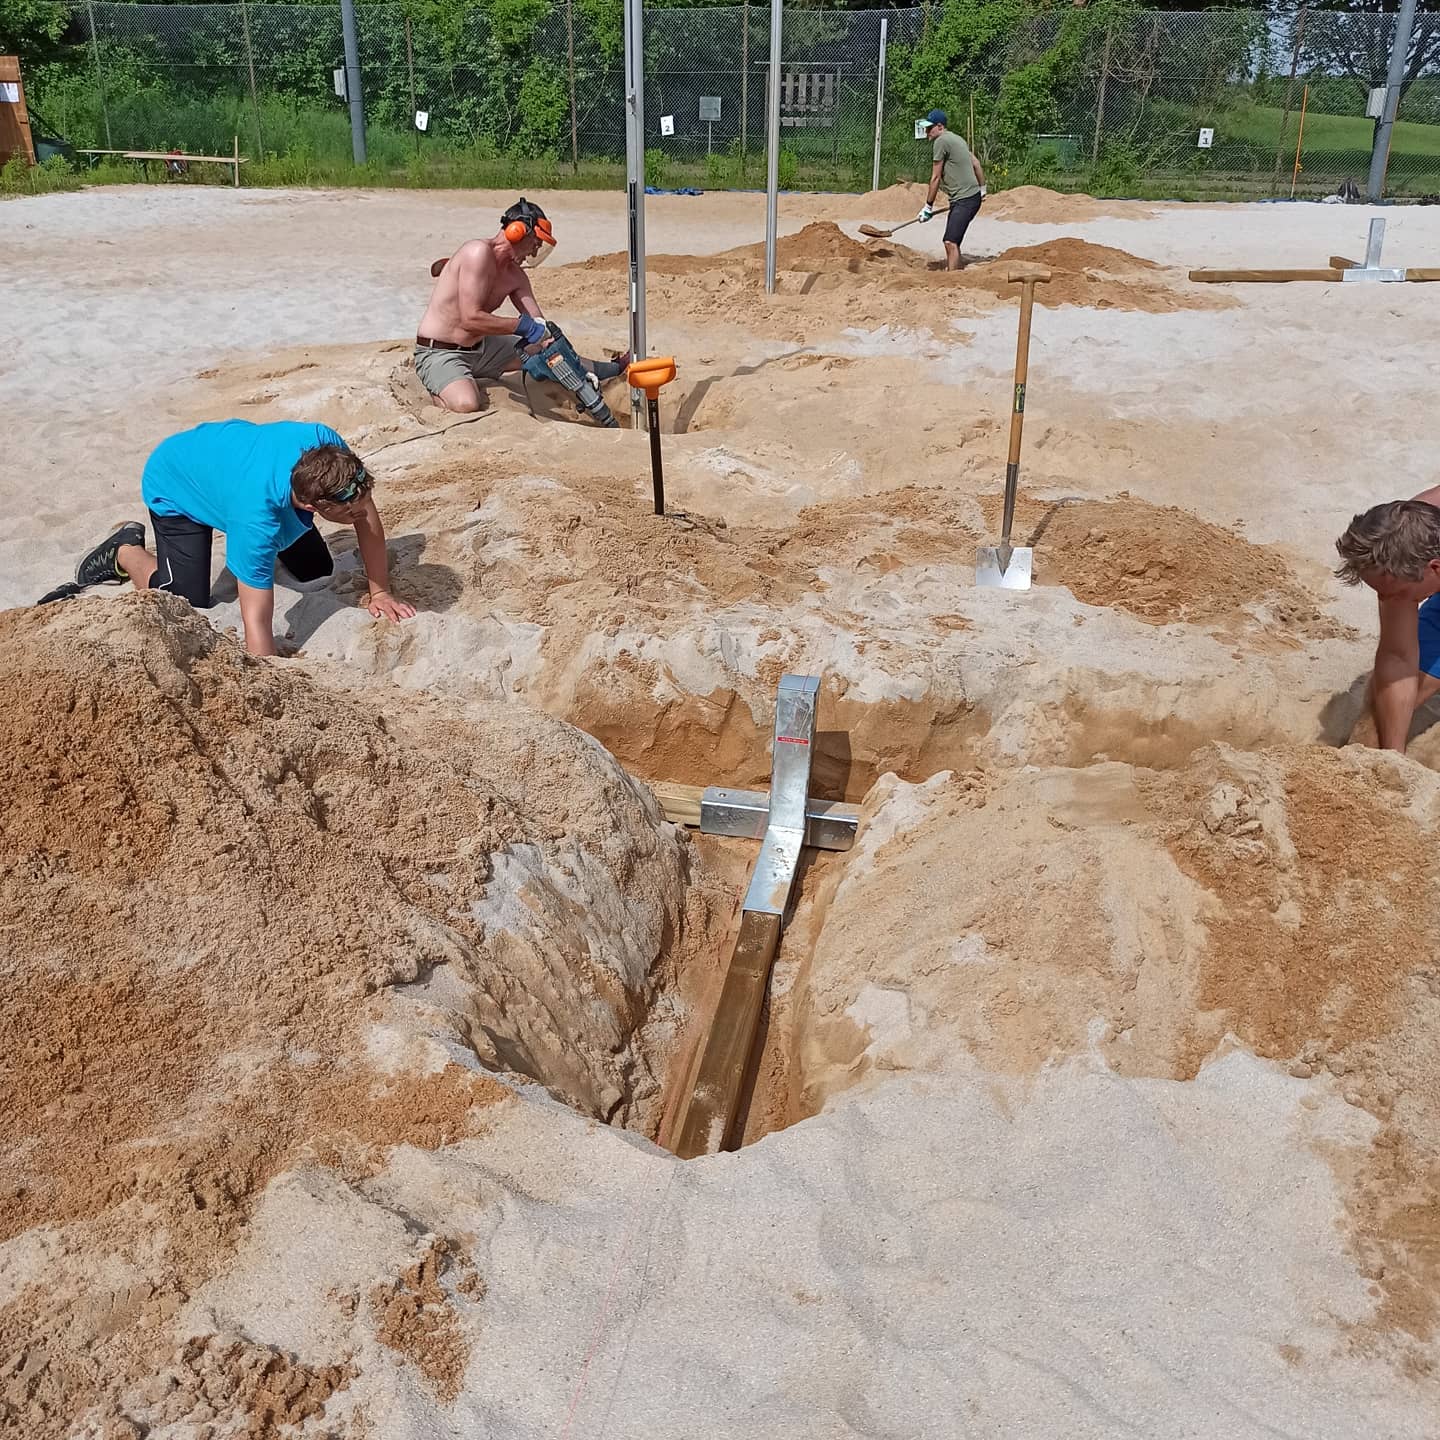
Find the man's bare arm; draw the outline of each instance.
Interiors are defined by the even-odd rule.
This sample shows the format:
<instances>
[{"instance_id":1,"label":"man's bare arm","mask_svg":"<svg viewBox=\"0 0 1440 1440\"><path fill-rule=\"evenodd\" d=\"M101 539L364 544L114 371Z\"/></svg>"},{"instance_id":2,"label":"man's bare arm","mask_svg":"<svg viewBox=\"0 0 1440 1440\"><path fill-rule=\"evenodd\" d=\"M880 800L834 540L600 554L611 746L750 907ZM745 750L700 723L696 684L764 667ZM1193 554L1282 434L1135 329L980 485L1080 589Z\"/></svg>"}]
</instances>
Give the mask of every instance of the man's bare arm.
<instances>
[{"instance_id":1,"label":"man's bare arm","mask_svg":"<svg viewBox=\"0 0 1440 1440\"><path fill-rule=\"evenodd\" d=\"M1423 491L1411 498L1414 500L1440 507L1440 486L1435 486Z\"/></svg>"},{"instance_id":2,"label":"man's bare arm","mask_svg":"<svg viewBox=\"0 0 1440 1440\"><path fill-rule=\"evenodd\" d=\"M513 319L497 314L485 307L494 290L499 268L494 253L489 244L481 244L461 261L457 290L457 304L460 326L469 333L479 335L506 335L515 333L515 323Z\"/></svg>"},{"instance_id":3,"label":"man's bare arm","mask_svg":"<svg viewBox=\"0 0 1440 1440\"><path fill-rule=\"evenodd\" d=\"M932 207L934 206L940 186L943 172L943 159L938 159L933 162L932 173L927 194L926 205Z\"/></svg>"},{"instance_id":4,"label":"man's bare arm","mask_svg":"<svg viewBox=\"0 0 1440 1440\"><path fill-rule=\"evenodd\" d=\"M259 589L237 581L239 605L243 624L246 650L253 656L273 656L277 654L273 631L274 589Z\"/></svg>"},{"instance_id":5,"label":"man's bare arm","mask_svg":"<svg viewBox=\"0 0 1440 1440\"><path fill-rule=\"evenodd\" d=\"M1381 600L1379 604L1380 632L1372 679L1372 704L1379 747L1404 753L1418 698L1419 672L1419 647L1417 610L1413 601L1389 602Z\"/></svg>"},{"instance_id":6,"label":"man's bare arm","mask_svg":"<svg viewBox=\"0 0 1440 1440\"><path fill-rule=\"evenodd\" d=\"M529 315L538 320L544 320L543 313L534 294L530 281L522 270L518 280L512 289L509 297L517 313Z\"/></svg>"}]
</instances>

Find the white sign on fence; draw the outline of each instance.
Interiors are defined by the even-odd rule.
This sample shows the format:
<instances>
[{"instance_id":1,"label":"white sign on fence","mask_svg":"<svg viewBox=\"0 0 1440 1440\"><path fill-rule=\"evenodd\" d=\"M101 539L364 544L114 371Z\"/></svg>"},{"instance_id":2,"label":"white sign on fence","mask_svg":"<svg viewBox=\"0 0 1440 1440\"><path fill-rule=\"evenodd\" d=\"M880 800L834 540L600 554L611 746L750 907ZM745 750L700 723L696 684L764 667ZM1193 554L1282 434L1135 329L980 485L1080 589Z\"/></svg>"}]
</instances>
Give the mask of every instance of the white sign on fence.
<instances>
[{"instance_id":1,"label":"white sign on fence","mask_svg":"<svg viewBox=\"0 0 1440 1440\"><path fill-rule=\"evenodd\" d=\"M0 86L0 102L18 104L20 99L19 82L2 82Z\"/></svg>"},{"instance_id":2,"label":"white sign on fence","mask_svg":"<svg viewBox=\"0 0 1440 1440\"><path fill-rule=\"evenodd\" d=\"M914 121L914 138L918 141L927 139L929 124L927 120L922 119Z\"/></svg>"},{"instance_id":3,"label":"white sign on fence","mask_svg":"<svg viewBox=\"0 0 1440 1440\"><path fill-rule=\"evenodd\" d=\"M1212 148L1214 136L1214 128L1200 128L1197 143L1198 148Z\"/></svg>"},{"instance_id":4,"label":"white sign on fence","mask_svg":"<svg viewBox=\"0 0 1440 1440\"><path fill-rule=\"evenodd\" d=\"M1366 117L1374 119L1379 119L1383 117L1387 86L1380 86L1369 89L1366 111Z\"/></svg>"},{"instance_id":5,"label":"white sign on fence","mask_svg":"<svg viewBox=\"0 0 1440 1440\"><path fill-rule=\"evenodd\" d=\"M342 99L347 99L346 77L344 67L333 69L333 83L335 95Z\"/></svg>"},{"instance_id":6,"label":"white sign on fence","mask_svg":"<svg viewBox=\"0 0 1440 1440\"><path fill-rule=\"evenodd\" d=\"M416 110L414 122L417 130L423 132L428 129L429 113L423 110Z\"/></svg>"},{"instance_id":7,"label":"white sign on fence","mask_svg":"<svg viewBox=\"0 0 1440 1440\"><path fill-rule=\"evenodd\" d=\"M662 136L673 136L675 132L675 125L673 115L665 115L660 118L660 132Z\"/></svg>"},{"instance_id":8,"label":"white sign on fence","mask_svg":"<svg viewBox=\"0 0 1440 1440\"><path fill-rule=\"evenodd\" d=\"M700 96L699 101L699 120L703 122L716 122L721 120L722 101L721 97L709 96Z\"/></svg>"}]
</instances>

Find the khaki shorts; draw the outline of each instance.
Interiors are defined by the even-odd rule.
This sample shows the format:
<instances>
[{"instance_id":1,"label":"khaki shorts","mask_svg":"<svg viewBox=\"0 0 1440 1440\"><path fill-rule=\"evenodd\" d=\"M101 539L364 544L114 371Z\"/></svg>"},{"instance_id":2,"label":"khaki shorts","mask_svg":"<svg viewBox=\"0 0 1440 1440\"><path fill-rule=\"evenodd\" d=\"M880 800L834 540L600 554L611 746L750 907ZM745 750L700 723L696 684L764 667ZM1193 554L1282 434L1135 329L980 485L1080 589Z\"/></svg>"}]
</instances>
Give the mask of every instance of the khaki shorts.
<instances>
[{"instance_id":1,"label":"khaki shorts","mask_svg":"<svg viewBox=\"0 0 1440 1440\"><path fill-rule=\"evenodd\" d=\"M416 374L428 392L438 396L445 387L457 380L470 379L480 383L499 379L520 355L520 339L514 335L483 336L474 348L463 350L434 349L416 345L414 352Z\"/></svg>"}]
</instances>

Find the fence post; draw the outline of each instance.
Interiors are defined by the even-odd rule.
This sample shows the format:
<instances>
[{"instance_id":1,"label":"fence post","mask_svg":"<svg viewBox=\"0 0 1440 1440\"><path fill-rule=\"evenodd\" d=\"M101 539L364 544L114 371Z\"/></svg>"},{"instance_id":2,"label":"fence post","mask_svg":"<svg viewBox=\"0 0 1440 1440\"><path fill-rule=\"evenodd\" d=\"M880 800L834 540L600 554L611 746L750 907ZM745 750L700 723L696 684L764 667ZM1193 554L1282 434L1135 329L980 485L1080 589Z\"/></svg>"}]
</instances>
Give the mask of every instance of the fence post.
<instances>
[{"instance_id":1,"label":"fence post","mask_svg":"<svg viewBox=\"0 0 1440 1440\"><path fill-rule=\"evenodd\" d=\"M1308 3L1302 3L1298 13L1291 65L1285 94L1280 131L1278 136L1272 183L1272 194L1279 191L1281 167L1285 152L1285 140L1293 97L1293 87L1298 69L1298 63L1308 16Z\"/></svg>"},{"instance_id":2,"label":"fence post","mask_svg":"<svg viewBox=\"0 0 1440 1440\"><path fill-rule=\"evenodd\" d=\"M624 33L626 84L626 133L630 334L630 359L636 362L646 357L644 196L644 168L645 162L643 0L624 0ZM644 426L641 392L633 387L630 391L632 428L639 430Z\"/></svg>"},{"instance_id":3,"label":"fence post","mask_svg":"<svg viewBox=\"0 0 1440 1440\"><path fill-rule=\"evenodd\" d=\"M93 0L87 0L87 5L91 34L93 58L102 113L107 148L113 148L113 142L106 97L104 73L101 65L96 28Z\"/></svg>"},{"instance_id":4,"label":"fence post","mask_svg":"<svg viewBox=\"0 0 1440 1440\"><path fill-rule=\"evenodd\" d=\"M1377 204L1382 198L1392 134L1405 72L1417 0L1401 0L1387 73L1386 92L1381 120L1375 131L1368 183L1368 200Z\"/></svg>"},{"instance_id":5,"label":"fence post","mask_svg":"<svg viewBox=\"0 0 1440 1440\"><path fill-rule=\"evenodd\" d=\"M241 9L248 68L257 145L257 161L264 161L264 150L255 73L254 58L248 12L248 0L241 0Z\"/></svg>"},{"instance_id":6,"label":"fence post","mask_svg":"<svg viewBox=\"0 0 1440 1440\"><path fill-rule=\"evenodd\" d=\"M746 172L748 151L748 119L749 63L748 58L749 42L749 0L743 0L742 9L742 61L741 84L741 175L743 180Z\"/></svg>"},{"instance_id":7,"label":"fence post","mask_svg":"<svg viewBox=\"0 0 1440 1440\"><path fill-rule=\"evenodd\" d=\"M572 149L572 171L578 173L578 126L574 50L573 0L566 0L565 9L567 48L567 59Z\"/></svg>"},{"instance_id":8,"label":"fence post","mask_svg":"<svg viewBox=\"0 0 1440 1440\"><path fill-rule=\"evenodd\" d=\"M776 287L778 209L778 182L782 29L783 0L771 0L770 59L767 102L767 191L765 253L767 294L774 294Z\"/></svg>"},{"instance_id":9,"label":"fence post","mask_svg":"<svg viewBox=\"0 0 1440 1440\"><path fill-rule=\"evenodd\" d=\"M872 175L872 190L879 190L880 179L884 101L886 82L886 72L888 17L882 17L880 21L880 35L877 67L875 136Z\"/></svg>"},{"instance_id":10,"label":"fence post","mask_svg":"<svg viewBox=\"0 0 1440 1440\"><path fill-rule=\"evenodd\" d=\"M345 60L346 88L352 132L352 152L354 165L362 166L367 162L363 95L355 14L353 0L341 0L341 15Z\"/></svg>"},{"instance_id":11,"label":"fence post","mask_svg":"<svg viewBox=\"0 0 1440 1440\"><path fill-rule=\"evenodd\" d=\"M405 19L405 36L411 119L411 127L414 133L416 156L420 154L421 142L420 132L415 123L415 118L418 111L418 104L414 72L411 18L407 15Z\"/></svg>"},{"instance_id":12,"label":"fence post","mask_svg":"<svg viewBox=\"0 0 1440 1440\"><path fill-rule=\"evenodd\" d=\"M1105 105L1106 93L1112 50L1114 18L1107 23L1102 63L1102 67L1098 90L1096 119L1092 147L1092 172L1097 168Z\"/></svg>"}]
</instances>

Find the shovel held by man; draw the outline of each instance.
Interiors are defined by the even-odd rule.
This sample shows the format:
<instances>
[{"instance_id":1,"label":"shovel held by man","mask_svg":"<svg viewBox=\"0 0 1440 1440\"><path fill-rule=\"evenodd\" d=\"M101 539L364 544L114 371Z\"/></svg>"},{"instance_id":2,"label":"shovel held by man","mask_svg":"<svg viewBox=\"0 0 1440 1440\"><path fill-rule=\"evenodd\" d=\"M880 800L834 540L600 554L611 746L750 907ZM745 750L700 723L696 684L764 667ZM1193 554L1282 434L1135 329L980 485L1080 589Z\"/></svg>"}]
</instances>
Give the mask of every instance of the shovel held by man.
<instances>
[{"instance_id":1,"label":"shovel held by man","mask_svg":"<svg viewBox=\"0 0 1440 1440\"><path fill-rule=\"evenodd\" d=\"M1029 589L1032 581L1033 553L1031 547L1012 547L1011 537L1017 493L1028 368L1028 353L1035 284L1049 282L1051 275L1048 270L1012 270L1007 277L1008 283L1020 283L1022 290L1001 537L999 545L981 547L977 550L976 585L985 588Z\"/></svg>"}]
</instances>

